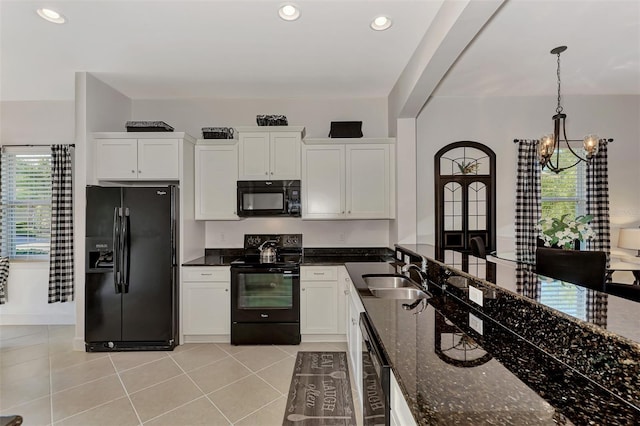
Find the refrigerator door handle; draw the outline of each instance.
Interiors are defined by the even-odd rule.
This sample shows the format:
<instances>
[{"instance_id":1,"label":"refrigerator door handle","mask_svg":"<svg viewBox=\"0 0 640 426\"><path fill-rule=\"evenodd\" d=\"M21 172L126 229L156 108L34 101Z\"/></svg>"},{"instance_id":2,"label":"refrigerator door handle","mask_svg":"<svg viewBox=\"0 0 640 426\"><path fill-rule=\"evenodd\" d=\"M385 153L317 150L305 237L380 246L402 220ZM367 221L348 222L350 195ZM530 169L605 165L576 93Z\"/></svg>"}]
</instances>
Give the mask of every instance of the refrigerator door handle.
<instances>
[{"instance_id":1,"label":"refrigerator door handle","mask_svg":"<svg viewBox=\"0 0 640 426\"><path fill-rule=\"evenodd\" d=\"M124 286L124 293L128 293L129 288L130 262L130 257L129 224L129 208L125 208L122 223L122 241L123 239L122 262L123 266L122 271L122 279Z\"/></svg>"},{"instance_id":2,"label":"refrigerator door handle","mask_svg":"<svg viewBox=\"0 0 640 426\"><path fill-rule=\"evenodd\" d=\"M113 230L113 241L114 257L113 261L114 267L114 278L115 292L116 294L121 293L120 280L120 238L121 240L120 231L120 220L119 207L114 207Z\"/></svg>"}]
</instances>

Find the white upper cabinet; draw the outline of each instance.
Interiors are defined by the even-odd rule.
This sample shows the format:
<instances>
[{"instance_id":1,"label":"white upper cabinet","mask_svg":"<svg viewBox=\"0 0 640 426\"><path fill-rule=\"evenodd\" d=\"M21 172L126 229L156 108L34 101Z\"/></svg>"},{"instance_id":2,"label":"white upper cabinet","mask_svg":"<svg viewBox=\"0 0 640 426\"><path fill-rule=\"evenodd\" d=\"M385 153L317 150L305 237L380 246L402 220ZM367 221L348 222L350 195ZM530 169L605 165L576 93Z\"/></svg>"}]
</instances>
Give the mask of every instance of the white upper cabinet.
<instances>
[{"instance_id":1,"label":"white upper cabinet","mask_svg":"<svg viewBox=\"0 0 640 426\"><path fill-rule=\"evenodd\" d=\"M239 220L236 210L236 184L238 173L238 146L236 142L206 142L200 139L195 148L195 220Z\"/></svg>"},{"instance_id":2,"label":"white upper cabinet","mask_svg":"<svg viewBox=\"0 0 640 426\"><path fill-rule=\"evenodd\" d=\"M355 144L353 145L345 145L346 159L346 199L347 217L365 219L390 218L390 146L386 144Z\"/></svg>"},{"instance_id":3,"label":"white upper cabinet","mask_svg":"<svg viewBox=\"0 0 640 426\"><path fill-rule=\"evenodd\" d=\"M181 143L187 138L193 143L192 138L184 133L147 133L103 132L94 134L94 151L95 179L99 180L122 181L132 181L139 180L156 181L179 180L181 171L180 163L181 159Z\"/></svg>"},{"instance_id":4,"label":"white upper cabinet","mask_svg":"<svg viewBox=\"0 0 640 426\"><path fill-rule=\"evenodd\" d=\"M302 195L303 208L302 213L303 219L387 219L395 217L395 150L394 139L385 138L381 139L360 139L356 141L345 139L306 139L303 146Z\"/></svg>"},{"instance_id":5,"label":"white upper cabinet","mask_svg":"<svg viewBox=\"0 0 640 426\"><path fill-rule=\"evenodd\" d=\"M305 145L303 146L302 191L302 218L307 219L336 219L345 217L345 150L344 145Z\"/></svg>"},{"instance_id":6,"label":"white upper cabinet","mask_svg":"<svg viewBox=\"0 0 640 426\"><path fill-rule=\"evenodd\" d=\"M275 126L271 127L237 127L239 143L238 180L299 180L301 175L301 142L305 127L290 126Z\"/></svg>"}]
</instances>

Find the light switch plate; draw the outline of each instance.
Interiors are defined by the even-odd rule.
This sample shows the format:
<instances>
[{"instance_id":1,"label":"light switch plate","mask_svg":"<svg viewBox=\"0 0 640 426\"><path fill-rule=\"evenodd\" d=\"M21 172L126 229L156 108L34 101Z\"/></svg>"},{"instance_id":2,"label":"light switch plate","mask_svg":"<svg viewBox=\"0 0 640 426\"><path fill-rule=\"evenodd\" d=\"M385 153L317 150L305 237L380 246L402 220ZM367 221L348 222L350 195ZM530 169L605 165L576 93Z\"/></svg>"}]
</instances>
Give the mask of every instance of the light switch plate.
<instances>
[{"instance_id":1,"label":"light switch plate","mask_svg":"<svg viewBox=\"0 0 640 426\"><path fill-rule=\"evenodd\" d=\"M479 306L483 306L483 291L473 286L469 285L469 292L468 296L471 301L479 305Z\"/></svg>"},{"instance_id":2,"label":"light switch plate","mask_svg":"<svg viewBox=\"0 0 640 426\"><path fill-rule=\"evenodd\" d=\"M482 320L471 313L469 313L469 327L481 335L483 335L483 320Z\"/></svg>"},{"instance_id":3,"label":"light switch plate","mask_svg":"<svg viewBox=\"0 0 640 426\"><path fill-rule=\"evenodd\" d=\"M397 252L396 250L396 256L397 260L403 261L402 260L402 252L398 250Z\"/></svg>"},{"instance_id":4,"label":"light switch plate","mask_svg":"<svg viewBox=\"0 0 640 426\"><path fill-rule=\"evenodd\" d=\"M411 259L409 255L405 255L404 258L404 263L407 264L411 263Z\"/></svg>"}]
</instances>

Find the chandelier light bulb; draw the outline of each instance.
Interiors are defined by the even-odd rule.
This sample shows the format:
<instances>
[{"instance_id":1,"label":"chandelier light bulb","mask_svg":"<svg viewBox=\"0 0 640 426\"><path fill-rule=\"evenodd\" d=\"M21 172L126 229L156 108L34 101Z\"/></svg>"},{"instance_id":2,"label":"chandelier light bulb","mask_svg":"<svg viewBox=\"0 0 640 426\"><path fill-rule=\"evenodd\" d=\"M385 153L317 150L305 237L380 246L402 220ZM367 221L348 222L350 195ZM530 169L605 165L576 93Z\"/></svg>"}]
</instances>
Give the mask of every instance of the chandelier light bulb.
<instances>
[{"instance_id":1,"label":"chandelier light bulb","mask_svg":"<svg viewBox=\"0 0 640 426\"><path fill-rule=\"evenodd\" d=\"M590 134L584 137L583 146L588 158L590 158L597 154L599 147L599 136L594 134Z\"/></svg>"}]
</instances>

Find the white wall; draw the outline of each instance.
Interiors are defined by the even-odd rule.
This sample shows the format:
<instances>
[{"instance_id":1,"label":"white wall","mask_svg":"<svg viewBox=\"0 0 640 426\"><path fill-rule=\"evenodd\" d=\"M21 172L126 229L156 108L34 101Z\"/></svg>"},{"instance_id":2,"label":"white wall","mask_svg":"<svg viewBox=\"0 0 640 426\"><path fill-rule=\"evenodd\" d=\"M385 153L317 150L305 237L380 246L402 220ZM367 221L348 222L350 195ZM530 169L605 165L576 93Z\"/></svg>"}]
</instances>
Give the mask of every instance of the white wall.
<instances>
[{"instance_id":1,"label":"white wall","mask_svg":"<svg viewBox=\"0 0 640 426\"><path fill-rule=\"evenodd\" d=\"M243 247L243 234L260 233L302 233L304 247L387 247L395 241L389 241L389 220L308 221L297 218L248 218L238 221L209 221L206 225L206 239L205 243L207 248L234 247L238 248Z\"/></svg>"},{"instance_id":2,"label":"white wall","mask_svg":"<svg viewBox=\"0 0 640 426\"><path fill-rule=\"evenodd\" d=\"M75 320L75 302L48 304L48 262L11 262L7 286L8 290L7 304L0 305L0 324L73 324ZM74 142L74 102L70 101L46 101L2 102L0 109L0 141L1 145L24 144L47 145L57 143L68 144Z\"/></svg>"},{"instance_id":3,"label":"white wall","mask_svg":"<svg viewBox=\"0 0 640 426\"><path fill-rule=\"evenodd\" d=\"M519 138L536 138L553 131L551 118L555 111L555 97L503 97L483 98L459 97L455 98L435 97L428 102L418 118L417 155L419 159L417 175L418 196L417 213L418 243L434 243L435 216L433 203L434 197L433 156L440 148L452 142L466 140L476 141L491 147L497 154L497 242L499 250L513 250L514 226L516 162L516 147L512 140ZM578 139L591 132L615 140L609 147L609 171L610 209L612 229L612 248L617 243L617 229L622 226L636 226L640 225L640 137L640 96L563 96L564 112L568 114L567 131L569 138Z\"/></svg>"},{"instance_id":4,"label":"white wall","mask_svg":"<svg viewBox=\"0 0 640 426\"><path fill-rule=\"evenodd\" d=\"M158 100L134 100L132 117L136 120L163 120L178 130L186 132L197 138L202 138L202 127L223 126L231 127L256 125L256 114L285 114L290 125L306 126L306 137L327 137L331 121L362 121L364 137L387 137L387 98L372 98L370 99L204 99L184 100L180 99Z\"/></svg>"},{"instance_id":5,"label":"white wall","mask_svg":"<svg viewBox=\"0 0 640 426\"><path fill-rule=\"evenodd\" d=\"M162 120L173 126L177 130L184 131L200 139L202 127L221 126L247 126L256 125L255 118L256 114L283 114L287 116L289 124L305 126L306 137L327 137L331 121L362 121L364 137L387 137L387 102L385 98L367 99L257 99L133 100L132 120ZM341 246L345 247L388 246L396 241L389 241L389 220L331 221L304 221L295 218L251 219L236 221L209 221L206 225L206 248L242 247L244 233L303 233L305 247L322 247Z\"/></svg>"},{"instance_id":6,"label":"white wall","mask_svg":"<svg viewBox=\"0 0 640 426\"><path fill-rule=\"evenodd\" d=\"M84 350L84 311L85 251L85 186L93 183L93 159L92 140L90 136L91 132L125 130L124 125L131 115L131 100L92 75L84 72L78 72L75 77L76 91L76 112L75 116L76 152L74 191L74 225L75 247L76 317L76 334L74 345L77 350Z\"/></svg>"}]
</instances>

